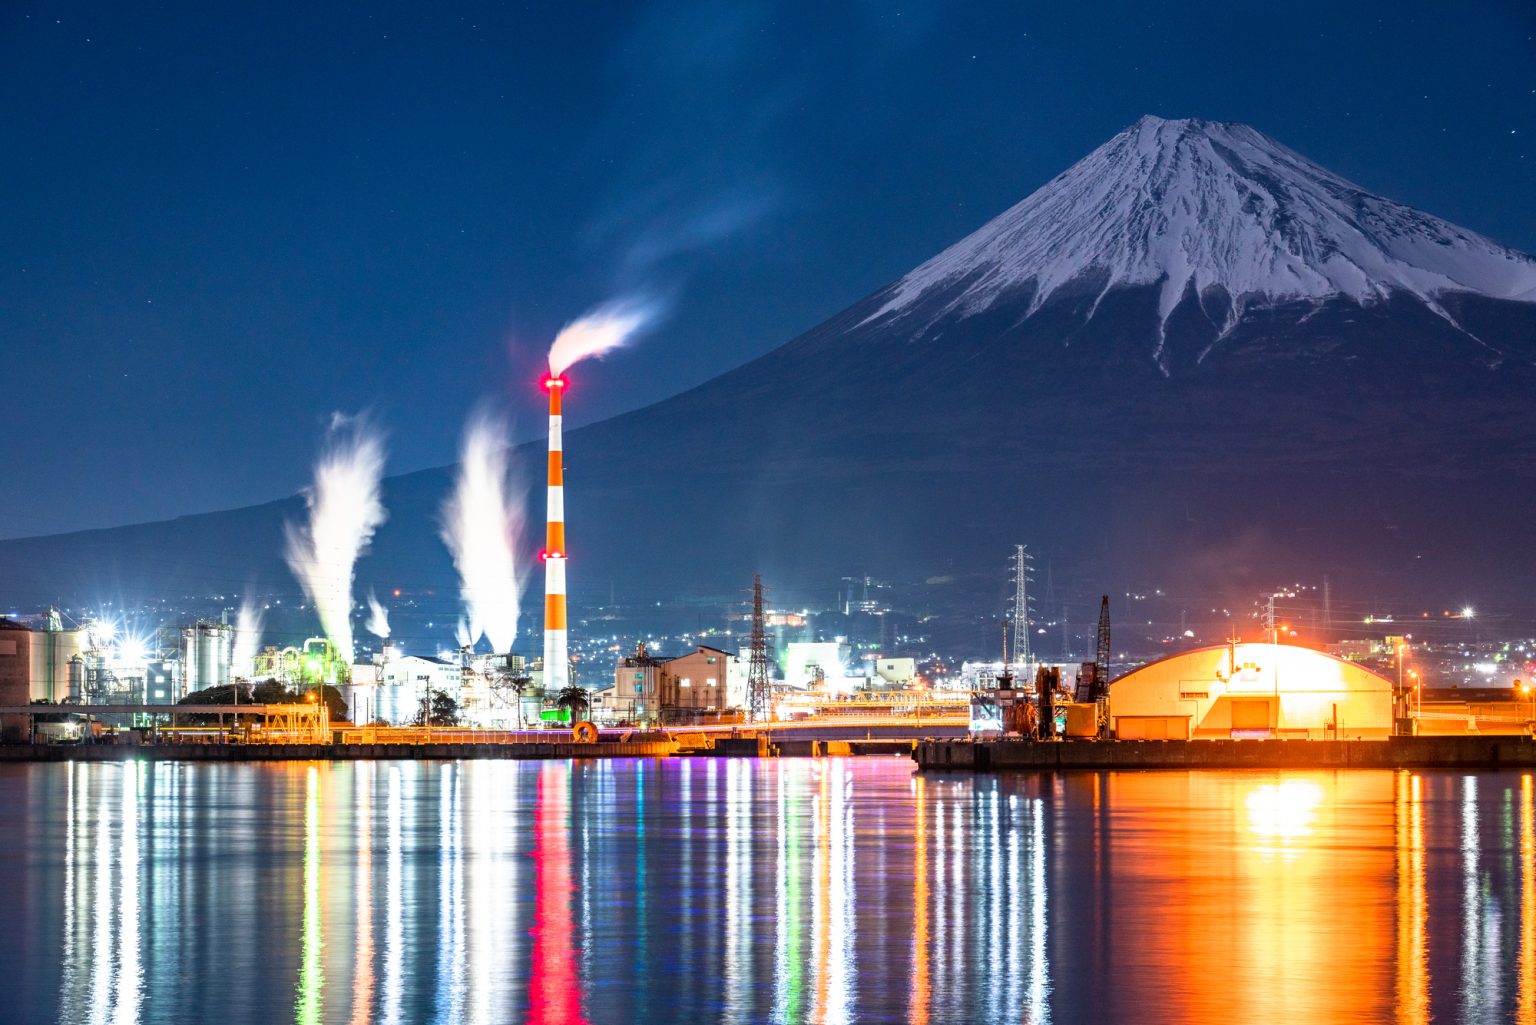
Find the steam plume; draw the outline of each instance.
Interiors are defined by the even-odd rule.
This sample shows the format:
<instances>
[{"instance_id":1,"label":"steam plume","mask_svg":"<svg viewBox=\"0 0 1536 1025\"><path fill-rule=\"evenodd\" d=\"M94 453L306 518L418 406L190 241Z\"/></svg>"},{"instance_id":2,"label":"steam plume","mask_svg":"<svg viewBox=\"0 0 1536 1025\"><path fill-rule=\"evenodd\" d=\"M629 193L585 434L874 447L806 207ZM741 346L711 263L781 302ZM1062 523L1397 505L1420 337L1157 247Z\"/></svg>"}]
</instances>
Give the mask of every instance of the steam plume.
<instances>
[{"instance_id":1,"label":"steam plume","mask_svg":"<svg viewBox=\"0 0 1536 1025\"><path fill-rule=\"evenodd\" d=\"M521 588L515 554L524 519L521 506L512 501L505 441L508 432L506 423L484 412L476 414L467 426L456 487L443 509L441 536L449 548L460 576L462 599L466 615L457 632L461 646L472 646L484 634L497 654L509 652L517 634Z\"/></svg>"},{"instance_id":2,"label":"steam plume","mask_svg":"<svg viewBox=\"0 0 1536 1025\"><path fill-rule=\"evenodd\" d=\"M310 519L306 526L285 524L287 562L316 610L324 631L342 658L350 659L354 656L353 633L350 617L355 563L386 516L380 497L380 483L384 462L382 437L365 418L335 414L327 434L324 450L316 465L314 484L305 494Z\"/></svg>"},{"instance_id":3,"label":"steam plume","mask_svg":"<svg viewBox=\"0 0 1536 1025\"><path fill-rule=\"evenodd\" d=\"M381 639L387 639L390 635L390 628L387 609L378 600L372 590L369 591L368 603L370 612L366 624L368 632Z\"/></svg>"},{"instance_id":4,"label":"steam plume","mask_svg":"<svg viewBox=\"0 0 1536 1025\"><path fill-rule=\"evenodd\" d=\"M643 328L656 314L655 304L634 299L622 299L603 304L565 326L552 343L548 358L550 372L557 376L582 359L600 356L624 344L628 338Z\"/></svg>"},{"instance_id":5,"label":"steam plume","mask_svg":"<svg viewBox=\"0 0 1536 1025\"><path fill-rule=\"evenodd\" d=\"M253 672L254 657L258 651L263 622L263 612L249 599L245 599L237 615L231 658L231 677L238 679L249 679Z\"/></svg>"}]
</instances>

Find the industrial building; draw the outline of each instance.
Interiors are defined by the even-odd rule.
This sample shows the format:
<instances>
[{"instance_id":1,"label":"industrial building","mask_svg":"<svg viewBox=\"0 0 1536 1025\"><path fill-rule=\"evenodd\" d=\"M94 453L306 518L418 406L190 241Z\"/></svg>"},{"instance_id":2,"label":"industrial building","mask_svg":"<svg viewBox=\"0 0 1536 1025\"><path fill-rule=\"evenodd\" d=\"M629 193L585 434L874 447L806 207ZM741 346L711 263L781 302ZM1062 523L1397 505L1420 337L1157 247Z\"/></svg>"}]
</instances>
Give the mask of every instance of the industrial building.
<instances>
[{"instance_id":1,"label":"industrial building","mask_svg":"<svg viewBox=\"0 0 1536 1025\"><path fill-rule=\"evenodd\" d=\"M14 707L29 703L30 632L26 627L4 618L0 618L0 705ZM20 715L0 715L0 742L18 742L25 738L28 727L27 717Z\"/></svg>"},{"instance_id":2,"label":"industrial building","mask_svg":"<svg viewBox=\"0 0 1536 1025\"><path fill-rule=\"evenodd\" d=\"M601 706L595 703L593 712L613 721L663 721L706 712L718 712L728 709L728 681L737 656L719 649L700 645L688 654L667 658L651 655L642 642L633 654L620 659L616 667L612 691L603 690Z\"/></svg>"},{"instance_id":3,"label":"industrial building","mask_svg":"<svg viewBox=\"0 0 1536 1025\"><path fill-rule=\"evenodd\" d=\"M543 705L543 689L537 680L537 666L519 655L474 655L466 651L444 652L436 656L406 655L396 645L387 645L371 662L350 666L349 680L338 688L352 721L360 725L379 722L404 726L415 721L432 691L441 691L457 703L462 724L487 729L517 729L539 721Z\"/></svg>"},{"instance_id":4,"label":"industrial building","mask_svg":"<svg viewBox=\"0 0 1536 1025\"><path fill-rule=\"evenodd\" d=\"M916 659L909 657L901 657L897 658L883 657L874 662L874 669L876 676L884 686L902 688L911 687L917 678Z\"/></svg>"},{"instance_id":5,"label":"industrial building","mask_svg":"<svg viewBox=\"0 0 1536 1025\"><path fill-rule=\"evenodd\" d=\"M1110 717L1115 734L1119 740L1247 738L1344 739L1387 738L1394 730L1394 681L1357 664L1320 651L1297 646L1268 643L1233 643L1183 652L1140 667L1113 682L1110 689Z\"/></svg>"},{"instance_id":6,"label":"industrial building","mask_svg":"<svg viewBox=\"0 0 1536 1025\"><path fill-rule=\"evenodd\" d=\"M377 720L395 724L409 723L417 717L431 691L442 691L460 703L466 670L458 662L435 656L398 655L381 663L377 671L377 682L371 695L361 694L356 686L343 691L343 695L348 695L354 721L367 723Z\"/></svg>"},{"instance_id":7,"label":"industrial building","mask_svg":"<svg viewBox=\"0 0 1536 1025\"><path fill-rule=\"evenodd\" d=\"M165 654L145 639L118 636L102 622L66 629L56 611L50 610L38 618L37 626L6 620L18 657L25 661L26 695L22 702L171 704L183 697L181 662L173 647Z\"/></svg>"},{"instance_id":8,"label":"industrial building","mask_svg":"<svg viewBox=\"0 0 1536 1025\"><path fill-rule=\"evenodd\" d=\"M792 641L785 645L782 665L785 684L792 689L832 689L842 691L850 690L855 684L846 681L852 650L846 638L839 637L831 641Z\"/></svg>"}]
</instances>

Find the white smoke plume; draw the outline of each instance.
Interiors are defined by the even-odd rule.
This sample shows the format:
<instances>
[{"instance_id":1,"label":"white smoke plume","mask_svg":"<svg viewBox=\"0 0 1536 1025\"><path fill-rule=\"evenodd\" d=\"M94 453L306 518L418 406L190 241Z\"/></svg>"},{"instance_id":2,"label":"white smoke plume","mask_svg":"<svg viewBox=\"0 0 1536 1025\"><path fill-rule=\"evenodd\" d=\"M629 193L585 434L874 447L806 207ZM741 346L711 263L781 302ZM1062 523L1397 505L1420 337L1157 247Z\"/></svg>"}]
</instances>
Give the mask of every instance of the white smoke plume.
<instances>
[{"instance_id":1,"label":"white smoke plume","mask_svg":"<svg viewBox=\"0 0 1536 1025\"><path fill-rule=\"evenodd\" d=\"M523 526L523 509L511 497L512 490L507 461L507 424L483 411L472 417L467 427L455 490L443 507L441 536L451 551L460 579L465 616L456 632L461 647L473 646L483 634L497 653L510 652L517 633L521 588L516 553Z\"/></svg>"},{"instance_id":2,"label":"white smoke plume","mask_svg":"<svg viewBox=\"0 0 1536 1025\"><path fill-rule=\"evenodd\" d=\"M366 627L369 633L381 639L387 639L390 635L390 627L388 619L388 611L378 599L371 589L368 598L369 612Z\"/></svg>"},{"instance_id":3,"label":"white smoke plume","mask_svg":"<svg viewBox=\"0 0 1536 1025\"><path fill-rule=\"evenodd\" d=\"M231 657L231 677L249 680L253 674L254 659L259 649L263 622L263 611L249 599L245 599L237 615Z\"/></svg>"},{"instance_id":4,"label":"white smoke plume","mask_svg":"<svg viewBox=\"0 0 1536 1025\"><path fill-rule=\"evenodd\" d=\"M380 497L380 483L385 459L382 437L366 418L334 414L323 452L316 465L314 483L305 495L309 513L308 525L286 524L286 559L320 618L322 628L342 658L350 660L354 655L351 615L355 563L386 516Z\"/></svg>"},{"instance_id":5,"label":"white smoke plume","mask_svg":"<svg viewBox=\"0 0 1536 1025\"><path fill-rule=\"evenodd\" d=\"M581 360L599 356L622 345L633 335L644 328L656 315L657 309L654 303L631 298L607 302L565 326L556 337L550 348L548 360L551 373L557 376Z\"/></svg>"}]
</instances>

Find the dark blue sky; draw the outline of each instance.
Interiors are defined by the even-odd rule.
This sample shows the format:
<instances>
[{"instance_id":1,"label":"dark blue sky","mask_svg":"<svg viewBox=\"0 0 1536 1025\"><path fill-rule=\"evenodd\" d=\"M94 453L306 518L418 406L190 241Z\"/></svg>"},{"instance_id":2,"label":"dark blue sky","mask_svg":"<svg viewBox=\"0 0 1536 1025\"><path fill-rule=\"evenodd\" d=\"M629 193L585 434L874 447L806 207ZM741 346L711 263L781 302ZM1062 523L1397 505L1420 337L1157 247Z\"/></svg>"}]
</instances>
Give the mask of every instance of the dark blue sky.
<instances>
[{"instance_id":1,"label":"dark blue sky","mask_svg":"<svg viewBox=\"0 0 1536 1025\"><path fill-rule=\"evenodd\" d=\"M129 522L268 500L304 486L318 435L331 411L370 408L389 429L392 473L451 461L465 415L478 401L500 399L530 435L541 430L534 379L549 337L563 322L616 293L639 288L670 297L670 316L636 347L580 370L569 412L576 423L645 404L731 368L809 328L1001 212L1143 113L1245 121L1367 188L1536 252L1536 7L1527 2L1212 4L943 2L550 4L91 4L15 2L0 6L0 372L6 456L0 494L0 537Z\"/></svg>"}]
</instances>

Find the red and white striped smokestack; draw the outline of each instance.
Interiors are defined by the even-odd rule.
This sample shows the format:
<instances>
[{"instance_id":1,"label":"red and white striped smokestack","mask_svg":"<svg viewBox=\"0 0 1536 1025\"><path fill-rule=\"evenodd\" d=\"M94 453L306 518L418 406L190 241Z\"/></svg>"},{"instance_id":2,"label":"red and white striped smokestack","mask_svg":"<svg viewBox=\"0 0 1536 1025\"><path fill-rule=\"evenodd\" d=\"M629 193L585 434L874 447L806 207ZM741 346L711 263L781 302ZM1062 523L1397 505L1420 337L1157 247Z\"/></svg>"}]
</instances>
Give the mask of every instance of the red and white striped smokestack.
<instances>
[{"instance_id":1,"label":"red and white striped smokestack","mask_svg":"<svg viewBox=\"0 0 1536 1025\"><path fill-rule=\"evenodd\" d=\"M543 556L545 569L544 665L544 685L547 691L559 692L569 685L565 528L564 519L562 447L562 395L566 382L563 376L551 374L543 381L549 397L547 516L546 546Z\"/></svg>"}]
</instances>

